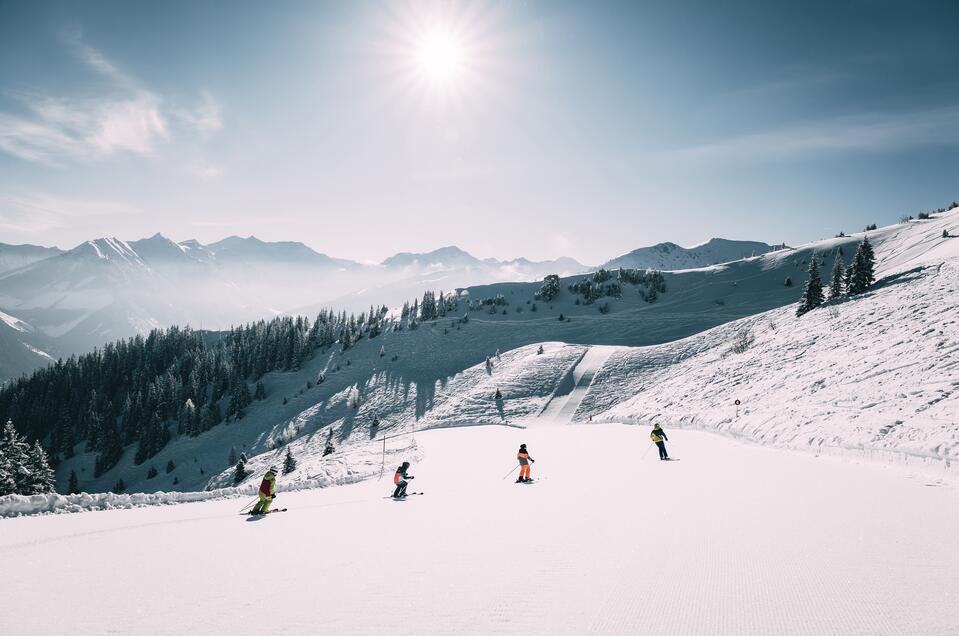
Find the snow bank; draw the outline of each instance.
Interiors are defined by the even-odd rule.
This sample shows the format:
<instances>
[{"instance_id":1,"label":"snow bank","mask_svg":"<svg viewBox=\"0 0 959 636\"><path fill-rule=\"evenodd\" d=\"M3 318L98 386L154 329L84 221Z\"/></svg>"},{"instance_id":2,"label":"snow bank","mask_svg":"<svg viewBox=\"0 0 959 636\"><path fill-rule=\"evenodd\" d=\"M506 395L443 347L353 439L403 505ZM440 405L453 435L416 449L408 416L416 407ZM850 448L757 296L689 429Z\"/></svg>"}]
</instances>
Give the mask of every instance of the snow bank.
<instances>
[{"instance_id":1,"label":"snow bank","mask_svg":"<svg viewBox=\"0 0 959 636\"><path fill-rule=\"evenodd\" d=\"M267 457L262 457L248 465L253 476L241 486L216 488L208 491L188 492L120 493L82 493L70 495L48 494L27 496L11 495L0 497L0 518L40 514L69 513L168 505L223 499L256 496L261 476L269 462ZM277 483L277 492L288 492L356 483L378 475L381 471L381 462L366 462L361 469L347 466L345 461L337 459L335 463L342 470L327 470L317 475L303 477L289 482L281 474ZM404 456L417 460L421 457L414 441L403 448ZM387 453L391 461L396 451Z\"/></svg>"}]
</instances>

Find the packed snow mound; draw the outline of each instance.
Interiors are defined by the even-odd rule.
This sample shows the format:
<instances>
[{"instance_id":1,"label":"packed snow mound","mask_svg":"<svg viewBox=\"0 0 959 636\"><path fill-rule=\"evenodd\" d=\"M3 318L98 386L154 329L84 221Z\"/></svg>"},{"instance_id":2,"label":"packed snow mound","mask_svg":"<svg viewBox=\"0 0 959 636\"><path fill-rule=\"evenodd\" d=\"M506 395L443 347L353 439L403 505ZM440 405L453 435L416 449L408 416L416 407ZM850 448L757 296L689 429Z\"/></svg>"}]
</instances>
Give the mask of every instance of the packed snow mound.
<instances>
[{"instance_id":1,"label":"packed snow mound","mask_svg":"<svg viewBox=\"0 0 959 636\"><path fill-rule=\"evenodd\" d=\"M256 477L239 486L188 492L173 491L169 492L158 491L150 493L82 493L66 495L59 494L9 495L0 497L0 518L55 513L69 513L124 509L256 496L260 481L269 464L269 457L263 456L264 466L249 465L255 471ZM332 469L328 466L320 475L284 476L277 486L277 493L320 488L355 483L383 473L379 456L378 456L366 464L375 465L374 469L357 471ZM387 457L391 462L398 456L403 456L403 461L418 460L421 456L414 443L406 443L399 452L392 447ZM338 469L345 465L339 457L335 462ZM278 466L282 466L282 457L275 462ZM371 454L367 452L367 460Z\"/></svg>"}]
</instances>

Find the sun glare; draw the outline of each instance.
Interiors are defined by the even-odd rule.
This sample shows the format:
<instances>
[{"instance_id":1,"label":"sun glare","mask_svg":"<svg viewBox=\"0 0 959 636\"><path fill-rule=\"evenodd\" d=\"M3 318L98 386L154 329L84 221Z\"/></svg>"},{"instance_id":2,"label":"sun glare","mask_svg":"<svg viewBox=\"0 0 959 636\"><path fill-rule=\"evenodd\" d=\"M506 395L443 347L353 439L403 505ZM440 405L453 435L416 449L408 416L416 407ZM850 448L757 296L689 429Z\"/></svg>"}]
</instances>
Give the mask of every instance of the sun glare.
<instances>
[{"instance_id":1,"label":"sun glare","mask_svg":"<svg viewBox=\"0 0 959 636\"><path fill-rule=\"evenodd\" d=\"M407 103L415 104L427 110L439 109L448 113L468 109L476 105L478 97L490 98L494 87L490 80L496 67L496 53L504 44L499 25L502 18L500 12L485 4L451 3L397 3L388 4L389 9L376 29L381 35L374 36L377 48L386 63L381 67L388 74L387 91L403 95Z\"/></svg>"},{"instance_id":2,"label":"sun glare","mask_svg":"<svg viewBox=\"0 0 959 636\"><path fill-rule=\"evenodd\" d=\"M447 84L454 81L461 75L464 64L464 48L462 43L450 30L440 27L436 27L423 35L416 45L415 57L417 70L429 81L440 84Z\"/></svg>"}]
</instances>

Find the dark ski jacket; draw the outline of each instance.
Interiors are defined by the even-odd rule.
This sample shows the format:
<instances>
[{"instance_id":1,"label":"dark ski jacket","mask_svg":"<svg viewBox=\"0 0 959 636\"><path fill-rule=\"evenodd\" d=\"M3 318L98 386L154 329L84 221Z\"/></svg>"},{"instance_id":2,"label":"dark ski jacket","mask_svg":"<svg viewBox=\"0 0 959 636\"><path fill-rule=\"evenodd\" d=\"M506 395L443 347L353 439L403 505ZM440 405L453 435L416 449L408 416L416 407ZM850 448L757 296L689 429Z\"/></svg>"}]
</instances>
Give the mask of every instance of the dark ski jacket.
<instances>
[{"instance_id":1,"label":"dark ski jacket","mask_svg":"<svg viewBox=\"0 0 959 636\"><path fill-rule=\"evenodd\" d=\"M527 452L521 449L518 453L517 458L519 461L520 465L527 465L531 458Z\"/></svg>"},{"instance_id":2,"label":"dark ski jacket","mask_svg":"<svg viewBox=\"0 0 959 636\"><path fill-rule=\"evenodd\" d=\"M658 443L664 441L668 441L668 438L663 430L659 427L655 427L650 434L650 438L653 442Z\"/></svg>"},{"instance_id":3,"label":"dark ski jacket","mask_svg":"<svg viewBox=\"0 0 959 636\"><path fill-rule=\"evenodd\" d=\"M400 466L397 470L394 476L394 484L398 484L403 481L413 478L407 475L407 470Z\"/></svg>"}]
</instances>

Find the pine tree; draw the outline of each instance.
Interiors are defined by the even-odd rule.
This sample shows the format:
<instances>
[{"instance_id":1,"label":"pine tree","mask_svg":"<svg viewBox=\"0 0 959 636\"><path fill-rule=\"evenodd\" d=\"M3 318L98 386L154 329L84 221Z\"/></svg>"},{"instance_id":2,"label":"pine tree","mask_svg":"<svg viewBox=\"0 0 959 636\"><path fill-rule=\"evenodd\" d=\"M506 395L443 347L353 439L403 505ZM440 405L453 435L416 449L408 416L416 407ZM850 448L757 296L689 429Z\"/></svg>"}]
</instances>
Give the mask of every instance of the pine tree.
<instances>
[{"instance_id":1,"label":"pine tree","mask_svg":"<svg viewBox=\"0 0 959 636\"><path fill-rule=\"evenodd\" d=\"M127 488L122 478L118 479L113 488L113 493L121 493Z\"/></svg>"},{"instance_id":2,"label":"pine tree","mask_svg":"<svg viewBox=\"0 0 959 636\"><path fill-rule=\"evenodd\" d=\"M283 473L288 474L292 473L296 468L296 461L293 455L291 447L287 447L287 452L284 461Z\"/></svg>"},{"instance_id":3,"label":"pine tree","mask_svg":"<svg viewBox=\"0 0 959 636\"><path fill-rule=\"evenodd\" d=\"M68 484L68 494L76 494L80 493L80 487L79 489L78 479L75 471L71 470L69 477Z\"/></svg>"},{"instance_id":4,"label":"pine tree","mask_svg":"<svg viewBox=\"0 0 959 636\"><path fill-rule=\"evenodd\" d=\"M174 468L176 467L172 459L170 460L169 460L166 466L165 472L168 474L172 472L176 469Z\"/></svg>"},{"instance_id":5,"label":"pine tree","mask_svg":"<svg viewBox=\"0 0 959 636\"><path fill-rule=\"evenodd\" d=\"M12 422L8 420L0 432L0 496L11 494L27 494L22 491L27 483L29 475L28 463L29 459L29 447L20 437L17 433Z\"/></svg>"},{"instance_id":6,"label":"pine tree","mask_svg":"<svg viewBox=\"0 0 959 636\"><path fill-rule=\"evenodd\" d=\"M28 455L27 464L28 473L22 494L28 495L54 493L55 489L55 475L49 464L46 453L39 443L35 442Z\"/></svg>"},{"instance_id":7,"label":"pine tree","mask_svg":"<svg viewBox=\"0 0 959 636\"><path fill-rule=\"evenodd\" d=\"M228 460L228 464L231 465L235 465L237 462L237 457L235 447L230 446L232 447L231 448Z\"/></svg>"},{"instance_id":8,"label":"pine tree","mask_svg":"<svg viewBox=\"0 0 959 636\"><path fill-rule=\"evenodd\" d=\"M265 388L261 381L257 381L255 389L254 398L256 400L262 400L266 398Z\"/></svg>"},{"instance_id":9,"label":"pine tree","mask_svg":"<svg viewBox=\"0 0 959 636\"><path fill-rule=\"evenodd\" d=\"M157 476L158 472L155 466L151 466L148 471L147 475L147 479L151 479Z\"/></svg>"},{"instance_id":10,"label":"pine tree","mask_svg":"<svg viewBox=\"0 0 959 636\"><path fill-rule=\"evenodd\" d=\"M249 474L245 467L245 461L242 457L237 463L235 467L234 476L234 484L238 484L242 482Z\"/></svg>"},{"instance_id":11,"label":"pine tree","mask_svg":"<svg viewBox=\"0 0 959 636\"><path fill-rule=\"evenodd\" d=\"M832 276L830 290L830 298L837 298L843 294L844 290L844 284L845 270L843 261L840 250L838 248L834 257L834 266L832 272Z\"/></svg>"},{"instance_id":12,"label":"pine tree","mask_svg":"<svg viewBox=\"0 0 959 636\"><path fill-rule=\"evenodd\" d=\"M875 256L871 245L867 237L864 238L857 251L852 264L847 272L847 292L851 295L859 294L865 292L875 281L874 269L875 263Z\"/></svg>"},{"instance_id":13,"label":"pine tree","mask_svg":"<svg viewBox=\"0 0 959 636\"><path fill-rule=\"evenodd\" d=\"M823 290L819 272L818 259L814 254L810 261L809 272L809 276L804 289L797 312L797 316L801 316L805 313L821 305L823 301Z\"/></svg>"}]
</instances>

